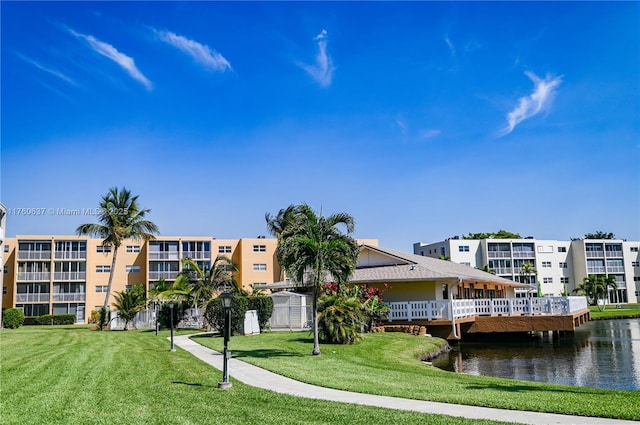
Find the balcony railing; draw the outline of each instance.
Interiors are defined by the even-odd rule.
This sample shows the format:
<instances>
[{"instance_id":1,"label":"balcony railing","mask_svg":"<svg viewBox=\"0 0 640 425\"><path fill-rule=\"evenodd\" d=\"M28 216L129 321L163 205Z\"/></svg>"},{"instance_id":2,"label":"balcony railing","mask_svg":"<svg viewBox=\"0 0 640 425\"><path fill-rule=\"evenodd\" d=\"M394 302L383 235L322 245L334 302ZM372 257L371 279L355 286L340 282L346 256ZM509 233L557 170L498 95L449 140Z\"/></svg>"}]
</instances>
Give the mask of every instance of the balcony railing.
<instances>
[{"instance_id":1,"label":"balcony railing","mask_svg":"<svg viewBox=\"0 0 640 425\"><path fill-rule=\"evenodd\" d=\"M149 279L152 280L164 279L167 280L175 280L177 277L179 272L177 271L150 271L149 274Z\"/></svg>"},{"instance_id":2,"label":"balcony railing","mask_svg":"<svg viewBox=\"0 0 640 425\"><path fill-rule=\"evenodd\" d=\"M542 298L509 298L446 300L395 302L386 303L391 309L389 315L389 321L399 320L403 321L422 320L433 320L442 319L449 320L453 317L457 319L467 317L488 316L557 315L568 315L588 309L586 297L544 297Z\"/></svg>"},{"instance_id":3,"label":"balcony railing","mask_svg":"<svg viewBox=\"0 0 640 425\"><path fill-rule=\"evenodd\" d=\"M55 260L56 259L86 259L87 252L85 251L56 251L54 255Z\"/></svg>"},{"instance_id":4,"label":"balcony railing","mask_svg":"<svg viewBox=\"0 0 640 425\"><path fill-rule=\"evenodd\" d=\"M17 281L49 281L51 273L49 272L17 272Z\"/></svg>"},{"instance_id":5,"label":"balcony railing","mask_svg":"<svg viewBox=\"0 0 640 425\"><path fill-rule=\"evenodd\" d=\"M34 251L18 250L18 260L51 260L51 251Z\"/></svg>"},{"instance_id":6,"label":"balcony railing","mask_svg":"<svg viewBox=\"0 0 640 425\"><path fill-rule=\"evenodd\" d=\"M604 251L586 251L586 257L589 258L603 258L604 256Z\"/></svg>"},{"instance_id":7,"label":"balcony railing","mask_svg":"<svg viewBox=\"0 0 640 425\"><path fill-rule=\"evenodd\" d=\"M534 251L514 251L513 254L513 258L524 258L531 259L535 258L535 254Z\"/></svg>"},{"instance_id":8,"label":"balcony railing","mask_svg":"<svg viewBox=\"0 0 640 425\"><path fill-rule=\"evenodd\" d=\"M86 293L53 293L53 302L84 302L86 299Z\"/></svg>"},{"instance_id":9,"label":"balcony railing","mask_svg":"<svg viewBox=\"0 0 640 425\"><path fill-rule=\"evenodd\" d=\"M606 268L603 266L589 266L591 267L587 267L587 270L588 274L602 274L606 272Z\"/></svg>"},{"instance_id":10,"label":"balcony railing","mask_svg":"<svg viewBox=\"0 0 640 425\"><path fill-rule=\"evenodd\" d=\"M58 281L63 280L63 281L72 280L80 280L84 281L86 278L86 272L84 271L79 271L75 272L54 272L54 280Z\"/></svg>"},{"instance_id":11,"label":"balcony railing","mask_svg":"<svg viewBox=\"0 0 640 425\"><path fill-rule=\"evenodd\" d=\"M497 267L495 268L490 268L498 275L512 275L513 273L513 268L509 267Z\"/></svg>"},{"instance_id":12,"label":"balcony railing","mask_svg":"<svg viewBox=\"0 0 640 425\"><path fill-rule=\"evenodd\" d=\"M182 253L182 257L185 258L189 258L195 260L207 259L211 259L211 251L183 251Z\"/></svg>"},{"instance_id":13,"label":"balcony railing","mask_svg":"<svg viewBox=\"0 0 640 425\"><path fill-rule=\"evenodd\" d=\"M178 260L178 253L177 251L165 252L160 252L156 251L154 252L150 252L149 255L149 260Z\"/></svg>"},{"instance_id":14,"label":"balcony railing","mask_svg":"<svg viewBox=\"0 0 640 425\"><path fill-rule=\"evenodd\" d=\"M50 293L17 293L16 296L16 303L36 303L49 302L50 298Z\"/></svg>"},{"instance_id":15,"label":"balcony railing","mask_svg":"<svg viewBox=\"0 0 640 425\"><path fill-rule=\"evenodd\" d=\"M511 258L511 251L488 251L488 258Z\"/></svg>"},{"instance_id":16,"label":"balcony railing","mask_svg":"<svg viewBox=\"0 0 640 425\"><path fill-rule=\"evenodd\" d=\"M624 273L625 269L624 270L624 266L608 266L606 267L607 273Z\"/></svg>"}]
</instances>

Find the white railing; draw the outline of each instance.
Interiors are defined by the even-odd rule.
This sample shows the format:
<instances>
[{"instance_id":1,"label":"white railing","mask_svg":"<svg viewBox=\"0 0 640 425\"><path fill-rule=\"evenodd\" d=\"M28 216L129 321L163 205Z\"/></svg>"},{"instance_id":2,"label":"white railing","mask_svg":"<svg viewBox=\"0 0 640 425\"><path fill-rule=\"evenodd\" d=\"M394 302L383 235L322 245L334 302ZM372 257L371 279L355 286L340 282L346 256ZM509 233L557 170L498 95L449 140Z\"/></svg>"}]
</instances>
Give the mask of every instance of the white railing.
<instances>
[{"instance_id":1,"label":"white railing","mask_svg":"<svg viewBox=\"0 0 640 425\"><path fill-rule=\"evenodd\" d=\"M514 251L513 254L513 258L523 258L534 259L535 257L535 255L534 251Z\"/></svg>"},{"instance_id":2,"label":"white railing","mask_svg":"<svg viewBox=\"0 0 640 425\"><path fill-rule=\"evenodd\" d=\"M589 258L603 258L604 256L604 251L586 251L586 257Z\"/></svg>"},{"instance_id":3,"label":"white railing","mask_svg":"<svg viewBox=\"0 0 640 425\"><path fill-rule=\"evenodd\" d=\"M462 299L450 301L446 300L424 301L392 302L386 303L390 308L389 321L398 320L402 321L446 319L451 321L451 312L455 319L479 316L511 316L534 315L564 315L576 313L588 309L586 297L544 297L542 298L506 298L484 299Z\"/></svg>"},{"instance_id":4,"label":"white railing","mask_svg":"<svg viewBox=\"0 0 640 425\"><path fill-rule=\"evenodd\" d=\"M499 275L510 274L508 275L513 274L513 268L509 267L497 267L492 269L495 273L495 274Z\"/></svg>"},{"instance_id":5,"label":"white railing","mask_svg":"<svg viewBox=\"0 0 640 425\"><path fill-rule=\"evenodd\" d=\"M50 272L17 272L17 280L22 281L50 281Z\"/></svg>"},{"instance_id":6,"label":"white railing","mask_svg":"<svg viewBox=\"0 0 640 425\"><path fill-rule=\"evenodd\" d=\"M55 259L86 259L87 252L85 251L56 251L54 255Z\"/></svg>"},{"instance_id":7,"label":"white railing","mask_svg":"<svg viewBox=\"0 0 640 425\"><path fill-rule=\"evenodd\" d=\"M182 257L185 258L189 258L193 260L206 259L211 259L211 251L183 251L182 253Z\"/></svg>"},{"instance_id":8,"label":"white railing","mask_svg":"<svg viewBox=\"0 0 640 425\"><path fill-rule=\"evenodd\" d=\"M624 266L608 266L606 267L607 273L624 273L625 269L624 270Z\"/></svg>"},{"instance_id":9,"label":"white railing","mask_svg":"<svg viewBox=\"0 0 640 425\"><path fill-rule=\"evenodd\" d=\"M50 293L17 293L16 296L16 303L20 303L27 302L31 303L36 302L49 302Z\"/></svg>"},{"instance_id":10,"label":"white railing","mask_svg":"<svg viewBox=\"0 0 640 425\"><path fill-rule=\"evenodd\" d=\"M54 272L54 280L58 280L56 281L63 280L85 280L86 278L86 272L82 271L78 271L74 272Z\"/></svg>"},{"instance_id":11,"label":"white railing","mask_svg":"<svg viewBox=\"0 0 640 425\"><path fill-rule=\"evenodd\" d=\"M512 254L511 251L488 251L488 258L511 258Z\"/></svg>"},{"instance_id":12,"label":"white railing","mask_svg":"<svg viewBox=\"0 0 640 425\"><path fill-rule=\"evenodd\" d=\"M622 251L610 250L606 250L606 257L609 258L623 258L623 253Z\"/></svg>"},{"instance_id":13,"label":"white railing","mask_svg":"<svg viewBox=\"0 0 640 425\"><path fill-rule=\"evenodd\" d=\"M154 252L149 252L149 259L152 260L177 260L179 259L178 254L179 253L175 251L167 252L160 252L156 251Z\"/></svg>"},{"instance_id":14,"label":"white railing","mask_svg":"<svg viewBox=\"0 0 640 425\"><path fill-rule=\"evenodd\" d=\"M84 302L86 299L86 293L53 293L53 302Z\"/></svg>"},{"instance_id":15,"label":"white railing","mask_svg":"<svg viewBox=\"0 0 640 425\"><path fill-rule=\"evenodd\" d=\"M22 251L18 250L18 260L46 260L51 259L51 251Z\"/></svg>"},{"instance_id":16,"label":"white railing","mask_svg":"<svg viewBox=\"0 0 640 425\"><path fill-rule=\"evenodd\" d=\"M162 279L169 280L175 280L177 277L179 272L177 271L150 271L149 274L149 279L154 280Z\"/></svg>"},{"instance_id":17,"label":"white railing","mask_svg":"<svg viewBox=\"0 0 640 425\"><path fill-rule=\"evenodd\" d=\"M587 272L590 274L594 274L605 273L606 270L604 266L588 266L587 268Z\"/></svg>"}]
</instances>

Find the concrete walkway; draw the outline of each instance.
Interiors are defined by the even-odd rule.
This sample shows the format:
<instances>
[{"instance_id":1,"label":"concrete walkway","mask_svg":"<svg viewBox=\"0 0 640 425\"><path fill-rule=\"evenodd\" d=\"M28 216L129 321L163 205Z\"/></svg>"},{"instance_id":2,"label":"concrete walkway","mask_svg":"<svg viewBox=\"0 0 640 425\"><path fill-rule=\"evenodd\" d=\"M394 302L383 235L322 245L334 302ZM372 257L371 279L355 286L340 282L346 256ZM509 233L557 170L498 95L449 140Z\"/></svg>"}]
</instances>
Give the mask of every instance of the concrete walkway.
<instances>
[{"instance_id":1,"label":"concrete walkway","mask_svg":"<svg viewBox=\"0 0 640 425\"><path fill-rule=\"evenodd\" d=\"M637 424L639 422L599 418L499 409L416 400L385 396L364 394L327 388L304 383L276 374L236 359L231 358L229 362L229 375L242 383L252 386L280 393L313 399L327 400L394 409L475 419L485 419L516 423L542 425L560 424L589 425ZM224 367L222 354L198 344L190 339L191 335L183 335L174 337L175 345L189 352L199 359L220 370Z\"/></svg>"}]
</instances>

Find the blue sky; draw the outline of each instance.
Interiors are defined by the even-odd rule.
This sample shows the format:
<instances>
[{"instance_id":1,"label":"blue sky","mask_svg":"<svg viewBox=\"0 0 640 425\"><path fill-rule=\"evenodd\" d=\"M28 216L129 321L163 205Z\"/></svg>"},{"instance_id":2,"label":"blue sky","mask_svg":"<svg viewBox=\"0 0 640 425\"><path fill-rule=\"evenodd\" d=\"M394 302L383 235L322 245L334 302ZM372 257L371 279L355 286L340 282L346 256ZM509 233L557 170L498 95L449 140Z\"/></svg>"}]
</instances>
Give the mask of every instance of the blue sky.
<instances>
[{"instance_id":1,"label":"blue sky","mask_svg":"<svg viewBox=\"0 0 640 425\"><path fill-rule=\"evenodd\" d=\"M640 240L640 2L489 2L485 3L395 2L261 2L1 2L1 200L9 210L7 234L72 234L79 223L94 221L92 216L62 216L50 210L93 208L110 186L126 187L137 193L164 235L205 235L220 238L254 237L266 233L264 214L303 201L325 214L344 211L356 217L356 237L380 239L380 245L410 252L415 241L431 242L471 232L507 230L542 239L567 239L600 229L630 240ZM42 216L18 215L16 208L46 208Z\"/></svg>"}]
</instances>

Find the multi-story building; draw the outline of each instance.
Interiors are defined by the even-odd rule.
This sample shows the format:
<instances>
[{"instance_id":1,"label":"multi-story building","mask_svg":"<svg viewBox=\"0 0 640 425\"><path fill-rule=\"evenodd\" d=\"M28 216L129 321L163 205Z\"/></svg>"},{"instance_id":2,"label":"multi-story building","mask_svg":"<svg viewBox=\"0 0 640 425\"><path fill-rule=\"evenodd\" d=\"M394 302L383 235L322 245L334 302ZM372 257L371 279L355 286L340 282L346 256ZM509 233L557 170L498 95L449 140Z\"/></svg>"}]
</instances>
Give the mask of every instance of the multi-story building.
<instances>
[{"instance_id":1,"label":"multi-story building","mask_svg":"<svg viewBox=\"0 0 640 425\"><path fill-rule=\"evenodd\" d=\"M446 259L475 268L487 269L504 278L523 283L528 283L537 288L538 281L544 295L560 295L564 292L571 293L589 275L610 275L615 277L618 289L609 293L610 301L616 303L637 302L640 298L640 242L630 242L622 240L574 240L570 241L548 240L538 240L530 237L523 239L494 239L470 240L454 237L443 241L427 244L419 242L414 244L414 254ZM527 289L518 290L520 296L525 296Z\"/></svg>"},{"instance_id":2,"label":"multi-story building","mask_svg":"<svg viewBox=\"0 0 640 425\"><path fill-rule=\"evenodd\" d=\"M4 284L4 264L5 248L4 244L6 224L6 209L4 205L0 202L0 263L3 267L2 273L0 273L0 287L2 288L2 292L0 292L0 307L4 306L3 301L4 295L8 292L6 287ZM0 330L2 327L2 319L0 313Z\"/></svg>"},{"instance_id":3,"label":"multi-story building","mask_svg":"<svg viewBox=\"0 0 640 425\"><path fill-rule=\"evenodd\" d=\"M102 246L102 239L79 236L62 236L38 235L7 238L3 250L4 279L2 308L15 307L22 310L26 316L39 316L45 314L75 314L78 323L86 323L92 310L97 310L104 304L110 272L113 265L113 248ZM144 284L147 290L152 289L154 284L161 279L170 282L175 280L183 268L182 259L189 258L197 262L201 268L210 268L218 256L225 256L233 261L239 270L234 273L234 278L242 288L250 292L255 284L271 284L285 279L276 256L277 239L264 237L233 239L217 239L210 237L162 236L150 241L136 240L125 240L118 250L109 305L114 301L113 295L115 291L122 291L136 284ZM377 240L363 240L358 242L377 245Z\"/></svg>"}]
</instances>

